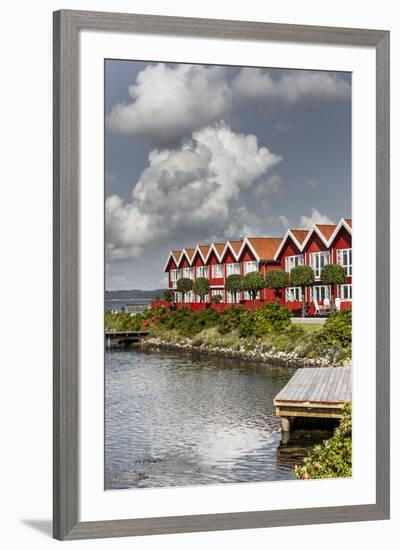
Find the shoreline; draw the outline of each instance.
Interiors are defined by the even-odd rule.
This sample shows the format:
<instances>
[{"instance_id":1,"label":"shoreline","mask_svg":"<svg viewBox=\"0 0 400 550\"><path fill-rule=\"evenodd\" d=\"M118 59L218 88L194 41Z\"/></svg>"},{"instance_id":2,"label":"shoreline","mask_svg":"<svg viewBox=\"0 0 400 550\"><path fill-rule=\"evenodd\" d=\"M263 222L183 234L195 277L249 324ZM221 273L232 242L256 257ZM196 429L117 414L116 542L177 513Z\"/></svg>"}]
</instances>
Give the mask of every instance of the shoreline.
<instances>
[{"instance_id":1,"label":"shoreline","mask_svg":"<svg viewBox=\"0 0 400 550\"><path fill-rule=\"evenodd\" d=\"M328 358L320 357L311 358L307 357L301 357L292 352L276 351L278 352L267 352L261 350L262 344L258 344L251 350L245 350L243 345L239 351L228 348L218 347L210 348L203 344L195 346L189 338L178 341L166 341L159 337L149 337L140 341L138 345L145 350L162 350L177 351L189 353L195 353L235 359L242 361L250 361L260 363L268 363L283 367L294 368L338 367L351 366L351 361L348 360L342 363L333 363Z\"/></svg>"}]
</instances>

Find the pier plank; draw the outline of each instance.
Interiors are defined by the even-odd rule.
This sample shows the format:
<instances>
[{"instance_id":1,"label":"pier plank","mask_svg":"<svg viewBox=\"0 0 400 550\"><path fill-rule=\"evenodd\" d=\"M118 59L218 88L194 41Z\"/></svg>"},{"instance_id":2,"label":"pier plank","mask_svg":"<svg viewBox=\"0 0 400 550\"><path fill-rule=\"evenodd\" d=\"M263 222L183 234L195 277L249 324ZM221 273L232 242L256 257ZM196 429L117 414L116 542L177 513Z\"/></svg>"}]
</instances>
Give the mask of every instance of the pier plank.
<instances>
[{"instance_id":1,"label":"pier plank","mask_svg":"<svg viewBox=\"0 0 400 550\"><path fill-rule=\"evenodd\" d=\"M327 418L340 418L344 404L351 402L351 367L322 367L318 368L299 368L286 385L275 397L274 401L277 416L295 416Z\"/></svg>"}]
</instances>

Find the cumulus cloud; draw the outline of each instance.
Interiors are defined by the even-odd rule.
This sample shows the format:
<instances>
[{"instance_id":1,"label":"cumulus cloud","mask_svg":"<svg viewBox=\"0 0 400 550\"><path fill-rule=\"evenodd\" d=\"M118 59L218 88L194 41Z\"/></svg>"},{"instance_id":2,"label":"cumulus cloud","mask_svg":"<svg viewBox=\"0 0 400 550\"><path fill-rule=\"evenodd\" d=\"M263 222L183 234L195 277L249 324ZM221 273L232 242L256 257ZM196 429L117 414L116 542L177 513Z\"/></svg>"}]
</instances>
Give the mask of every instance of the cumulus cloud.
<instances>
[{"instance_id":1,"label":"cumulus cloud","mask_svg":"<svg viewBox=\"0 0 400 550\"><path fill-rule=\"evenodd\" d=\"M261 199L268 198L272 195L279 194L282 188L283 182L282 178L279 175L275 174L264 180L260 181L255 190L256 197Z\"/></svg>"},{"instance_id":2,"label":"cumulus cloud","mask_svg":"<svg viewBox=\"0 0 400 550\"><path fill-rule=\"evenodd\" d=\"M283 215L279 215L278 218L279 223L283 230L284 229L288 229L290 226L290 222L286 215L281 214Z\"/></svg>"},{"instance_id":3,"label":"cumulus cloud","mask_svg":"<svg viewBox=\"0 0 400 550\"><path fill-rule=\"evenodd\" d=\"M316 208L312 208L310 217L305 215L301 216L300 221L300 226L310 228L315 224L334 224L334 222L326 215L319 212Z\"/></svg>"},{"instance_id":4,"label":"cumulus cloud","mask_svg":"<svg viewBox=\"0 0 400 550\"><path fill-rule=\"evenodd\" d=\"M271 72L257 68L243 68L237 74L221 66L209 66L184 64L172 65L160 63L148 66L138 73L136 80L128 89L132 102L115 104L107 118L107 124L110 129L123 133L144 135L156 143L169 144L190 136L192 132L206 126L226 119L236 102L261 98L272 98L291 103L302 101L310 98L331 99L349 98L351 90L350 84L334 73L310 71L289 71L281 73L277 77ZM283 122L275 124L278 131L289 131L288 125Z\"/></svg>"},{"instance_id":5,"label":"cumulus cloud","mask_svg":"<svg viewBox=\"0 0 400 550\"><path fill-rule=\"evenodd\" d=\"M262 221L243 206L240 201L241 195L257 184L281 160L280 156L259 145L256 136L234 133L225 123L206 127L192 134L192 139L173 149L152 150L149 155L149 164L142 173L132 192L132 201L127 203L115 194L106 199L107 252L110 259L125 259L139 256L149 244L154 243L204 240L218 238L231 238L240 235L260 232Z\"/></svg>"},{"instance_id":6,"label":"cumulus cloud","mask_svg":"<svg viewBox=\"0 0 400 550\"><path fill-rule=\"evenodd\" d=\"M326 72L304 71L297 71L285 72L277 78L272 77L271 73L258 68L243 68L235 78L232 85L235 95L245 98L251 99L262 98L277 98L291 103L295 103L303 100L312 98L331 99L344 99L350 97L351 89L350 84L333 73Z\"/></svg>"},{"instance_id":7,"label":"cumulus cloud","mask_svg":"<svg viewBox=\"0 0 400 550\"><path fill-rule=\"evenodd\" d=\"M125 133L143 134L158 142L169 142L191 134L195 130L220 120L231 109L232 95L227 79L226 69L222 67L208 67L200 65L193 65L181 64L173 66L160 63L156 65L149 65L137 75L136 82L129 87L129 94L133 101L128 104L116 104L107 118L108 128Z\"/></svg>"}]
</instances>

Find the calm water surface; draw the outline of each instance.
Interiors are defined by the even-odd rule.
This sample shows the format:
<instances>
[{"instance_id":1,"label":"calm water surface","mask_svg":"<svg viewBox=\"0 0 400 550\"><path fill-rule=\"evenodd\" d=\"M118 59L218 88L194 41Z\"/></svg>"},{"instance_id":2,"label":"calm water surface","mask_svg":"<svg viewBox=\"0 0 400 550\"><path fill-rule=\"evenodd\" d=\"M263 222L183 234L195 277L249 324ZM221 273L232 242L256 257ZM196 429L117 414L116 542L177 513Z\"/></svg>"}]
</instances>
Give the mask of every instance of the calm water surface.
<instances>
[{"instance_id":1,"label":"calm water surface","mask_svg":"<svg viewBox=\"0 0 400 550\"><path fill-rule=\"evenodd\" d=\"M137 487L183 486L230 482L260 481L294 479L293 469L314 443L327 436L326 432L295 431L286 444L281 441L280 422L275 415L273 399L295 371L286 369L187 354L164 352L144 352L139 350L117 351L105 352L106 380L106 416L105 489L119 489Z\"/></svg>"}]
</instances>

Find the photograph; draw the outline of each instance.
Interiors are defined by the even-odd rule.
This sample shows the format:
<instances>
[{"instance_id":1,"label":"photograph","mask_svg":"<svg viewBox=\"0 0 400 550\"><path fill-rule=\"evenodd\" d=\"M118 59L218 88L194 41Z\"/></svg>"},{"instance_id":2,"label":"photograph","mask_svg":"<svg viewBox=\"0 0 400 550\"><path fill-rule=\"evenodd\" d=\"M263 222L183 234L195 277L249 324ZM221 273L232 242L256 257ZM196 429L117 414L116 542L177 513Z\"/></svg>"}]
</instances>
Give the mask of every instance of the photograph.
<instances>
[{"instance_id":1,"label":"photograph","mask_svg":"<svg viewBox=\"0 0 400 550\"><path fill-rule=\"evenodd\" d=\"M138 489L281 481L307 483L314 478L352 478L352 73L267 66L261 67L179 63L169 60L104 59L104 216L105 224L104 267L104 490Z\"/></svg>"}]
</instances>

